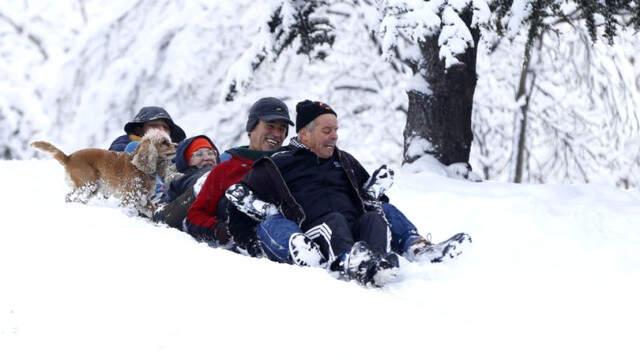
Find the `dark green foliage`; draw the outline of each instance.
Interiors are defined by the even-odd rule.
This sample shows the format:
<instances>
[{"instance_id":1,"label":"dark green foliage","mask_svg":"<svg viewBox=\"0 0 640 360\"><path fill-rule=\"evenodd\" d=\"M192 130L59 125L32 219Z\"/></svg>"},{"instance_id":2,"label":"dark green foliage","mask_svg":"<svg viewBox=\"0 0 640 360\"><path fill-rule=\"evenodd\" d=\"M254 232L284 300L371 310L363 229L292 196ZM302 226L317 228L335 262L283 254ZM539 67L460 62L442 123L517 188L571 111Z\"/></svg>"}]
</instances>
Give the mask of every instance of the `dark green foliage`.
<instances>
[{"instance_id":1,"label":"dark green foliage","mask_svg":"<svg viewBox=\"0 0 640 360\"><path fill-rule=\"evenodd\" d=\"M577 8L575 12L568 14L563 13L560 8L564 1L554 0L534 0L530 3L531 11L525 21L529 26L527 48L545 31L559 21L575 22L580 20L584 21L592 41L597 41L598 35L598 27L604 27L603 36L611 45L620 26L624 27L629 26L640 30L640 7L637 1L627 0L607 0L603 2L598 0L576 0ZM494 21L493 26L498 35L503 36L505 23L514 0L496 0L491 3L491 9L494 15Z\"/></svg>"},{"instance_id":2,"label":"dark green foliage","mask_svg":"<svg viewBox=\"0 0 640 360\"><path fill-rule=\"evenodd\" d=\"M313 58L323 59L327 54L323 51L313 54L316 47L326 44L332 45L334 41L333 27L327 18L320 17L316 15L316 11L321 7L327 6L326 1L322 0L312 1L294 2L295 11L293 26L287 28L283 28L282 7L280 7L273 13L271 21L268 24L270 31L273 35L275 42L274 49L277 57L286 48L291 45L296 38L300 38L300 45L297 50L297 54L305 54Z\"/></svg>"},{"instance_id":3,"label":"dark green foliage","mask_svg":"<svg viewBox=\"0 0 640 360\"><path fill-rule=\"evenodd\" d=\"M325 44L332 45L336 36L333 33L333 28L328 19L314 16L315 11L321 6L326 6L326 1L304 1L296 10L294 26L286 29L282 27L282 17L281 13L282 7L278 8L274 13L271 20L268 24L270 31L274 37L276 45L274 49L278 57L285 48L291 45L296 38L300 38L300 45L296 52L299 54L305 54L313 58L323 60L327 55L326 51L321 50L314 52L317 47Z\"/></svg>"},{"instance_id":4,"label":"dark green foliage","mask_svg":"<svg viewBox=\"0 0 640 360\"><path fill-rule=\"evenodd\" d=\"M323 45L333 46L335 38L333 31L333 27L327 18L317 16L316 12L321 7L327 7L327 0L312 0L302 1L282 0L295 9L293 25L289 27L284 26L282 11L282 6L278 7L273 13L270 20L267 25L273 38L273 45L271 49L266 49L262 52L257 53L250 64L253 70L258 69L267 57L268 54L272 54L273 58L277 59L285 49L292 45L296 39L300 38L300 44L296 52L298 54L304 54L313 59L324 60L328 54ZM237 87L234 81L227 90L226 101L232 101L237 93Z\"/></svg>"}]
</instances>

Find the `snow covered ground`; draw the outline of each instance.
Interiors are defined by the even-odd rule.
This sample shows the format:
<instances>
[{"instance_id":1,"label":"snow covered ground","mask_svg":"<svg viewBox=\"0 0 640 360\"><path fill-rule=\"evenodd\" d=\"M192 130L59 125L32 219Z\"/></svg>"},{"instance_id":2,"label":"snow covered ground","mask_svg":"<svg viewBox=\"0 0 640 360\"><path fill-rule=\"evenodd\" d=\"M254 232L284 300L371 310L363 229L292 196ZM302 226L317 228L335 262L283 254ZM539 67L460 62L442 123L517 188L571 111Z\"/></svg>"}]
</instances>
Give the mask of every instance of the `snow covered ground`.
<instances>
[{"instance_id":1,"label":"snow covered ground","mask_svg":"<svg viewBox=\"0 0 640 360\"><path fill-rule=\"evenodd\" d=\"M426 172L414 174L401 171L390 194L394 203L409 215L423 233L430 232L437 241L463 230L473 236L473 247L456 261L446 264L402 264L401 280L383 289L368 289L336 279L319 269L302 268L249 258L199 244L183 233L128 216L109 201L84 205L64 203L66 189L62 167L51 161L0 161L0 220L0 359L188 359L263 358L338 359L348 358L439 359L638 359L640 259L640 193L599 186L520 185L495 183L471 183L443 178Z\"/></svg>"}]
</instances>

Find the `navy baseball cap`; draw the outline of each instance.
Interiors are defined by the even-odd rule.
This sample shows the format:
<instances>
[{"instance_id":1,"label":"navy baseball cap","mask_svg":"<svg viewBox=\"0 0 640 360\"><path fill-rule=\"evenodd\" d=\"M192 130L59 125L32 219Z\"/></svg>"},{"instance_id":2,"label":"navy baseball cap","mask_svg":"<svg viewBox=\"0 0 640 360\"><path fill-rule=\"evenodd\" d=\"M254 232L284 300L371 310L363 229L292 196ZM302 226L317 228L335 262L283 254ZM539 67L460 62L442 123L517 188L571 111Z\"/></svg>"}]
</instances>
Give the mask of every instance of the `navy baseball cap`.
<instances>
[{"instance_id":1,"label":"navy baseball cap","mask_svg":"<svg viewBox=\"0 0 640 360\"><path fill-rule=\"evenodd\" d=\"M278 99L273 97L267 97L265 98L261 98L252 105L249 111L249 117L246 126L247 132L251 132L260 120L267 122L282 121L286 122L290 126L296 125L291 121L288 108L285 103Z\"/></svg>"}]
</instances>

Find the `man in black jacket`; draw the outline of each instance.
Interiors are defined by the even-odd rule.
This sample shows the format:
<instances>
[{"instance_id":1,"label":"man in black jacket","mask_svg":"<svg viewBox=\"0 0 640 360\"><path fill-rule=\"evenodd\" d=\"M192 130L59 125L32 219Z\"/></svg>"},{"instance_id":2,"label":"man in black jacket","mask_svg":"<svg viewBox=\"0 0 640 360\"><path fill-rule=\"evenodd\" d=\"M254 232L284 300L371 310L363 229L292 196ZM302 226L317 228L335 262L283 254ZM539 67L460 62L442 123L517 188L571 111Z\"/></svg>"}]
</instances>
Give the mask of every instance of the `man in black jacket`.
<instances>
[{"instance_id":1,"label":"man in black jacket","mask_svg":"<svg viewBox=\"0 0 640 360\"><path fill-rule=\"evenodd\" d=\"M331 260L330 269L361 283L381 286L393 279L398 273L398 257L390 249L387 224L381 210L365 207L366 194L363 188L370 175L354 157L336 147L338 126L336 112L326 104L306 100L297 105L296 129L299 135L282 151L256 162L243 181L258 199L277 206L281 214L273 215L295 221L306 234L321 235L314 238L326 257ZM264 251L271 258L278 259L278 253L285 250L287 245L278 243L277 236L265 236L262 222L258 229Z\"/></svg>"}]
</instances>

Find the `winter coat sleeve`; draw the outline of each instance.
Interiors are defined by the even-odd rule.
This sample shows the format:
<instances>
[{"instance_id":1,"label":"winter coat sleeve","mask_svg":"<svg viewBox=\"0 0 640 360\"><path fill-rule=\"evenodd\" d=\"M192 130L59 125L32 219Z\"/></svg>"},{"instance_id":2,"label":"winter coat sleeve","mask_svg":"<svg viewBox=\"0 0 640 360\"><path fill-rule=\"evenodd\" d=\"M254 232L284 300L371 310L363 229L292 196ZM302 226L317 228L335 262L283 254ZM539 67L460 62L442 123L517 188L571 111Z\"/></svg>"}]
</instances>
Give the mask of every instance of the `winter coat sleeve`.
<instances>
[{"instance_id":1,"label":"winter coat sleeve","mask_svg":"<svg viewBox=\"0 0 640 360\"><path fill-rule=\"evenodd\" d=\"M249 173L244 177L242 182L246 184L254 193L256 197L266 202L274 204L278 207L285 217L298 223L299 224L304 220L305 216L303 211L292 196L277 167L271 158L264 158L257 161Z\"/></svg>"},{"instance_id":2,"label":"winter coat sleeve","mask_svg":"<svg viewBox=\"0 0 640 360\"><path fill-rule=\"evenodd\" d=\"M357 185L358 189L357 190L363 200L372 200L363 187L370 177L370 175L366 169L352 155L348 153L343 151L341 155L344 162L346 162L345 167L351 172L351 176L353 176L354 181ZM384 194L376 201L381 201L387 203L389 202L389 198Z\"/></svg>"},{"instance_id":3,"label":"winter coat sleeve","mask_svg":"<svg viewBox=\"0 0 640 360\"><path fill-rule=\"evenodd\" d=\"M161 201L161 203L168 203L174 200L179 196L182 194L178 192L176 188L177 186L176 181L180 179L174 179L169 185L167 189L163 195Z\"/></svg>"},{"instance_id":4,"label":"winter coat sleeve","mask_svg":"<svg viewBox=\"0 0 640 360\"><path fill-rule=\"evenodd\" d=\"M118 137L113 141L108 150L112 151L123 152L125 148L131 141L128 135L123 135Z\"/></svg>"},{"instance_id":5,"label":"winter coat sleeve","mask_svg":"<svg viewBox=\"0 0 640 360\"><path fill-rule=\"evenodd\" d=\"M216 214L217 206L225 191L223 188L225 172L223 166L220 166L210 173L201 189L187 213L187 217L185 222L185 226L188 233L198 239L209 241L215 240L215 227L218 221Z\"/></svg>"},{"instance_id":6,"label":"winter coat sleeve","mask_svg":"<svg viewBox=\"0 0 640 360\"><path fill-rule=\"evenodd\" d=\"M362 194L363 187L365 183L369 178L369 174L363 166L350 154L341 150L341 159L343 163L343 167L350 173L348 175L352 178L358 188L358 191Z\"/></svg>"}]
</instances>

